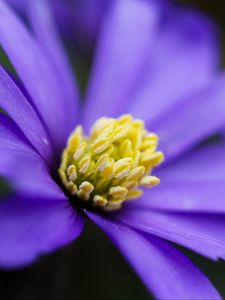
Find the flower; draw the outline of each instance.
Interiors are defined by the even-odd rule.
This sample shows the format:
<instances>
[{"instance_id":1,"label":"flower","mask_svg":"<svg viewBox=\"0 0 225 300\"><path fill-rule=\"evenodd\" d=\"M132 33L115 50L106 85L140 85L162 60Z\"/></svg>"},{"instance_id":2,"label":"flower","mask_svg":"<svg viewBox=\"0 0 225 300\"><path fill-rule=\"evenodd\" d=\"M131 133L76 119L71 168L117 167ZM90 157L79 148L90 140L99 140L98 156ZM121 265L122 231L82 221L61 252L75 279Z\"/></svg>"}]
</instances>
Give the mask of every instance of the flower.
<instances>
[{"instance_id":1,"label":"flower","mask_svg":"<svg viewBox=\"0 0 225 300\"><path fill-rule=\"evenodd\" d=\"M8 115L0 114L1 141L0 150L0 175L8 179L13 187L13 193L0 202L0 266L6 268L21 267L34 261L39 255L51 252L76 239L82 231L85 218L89 218L102 228L127 259L157 298L198 299L216 299L220 296L203 273L170 242L184 246L212 259L224 258L225 251L224 226L224 144L199 144L222 128L225 122L224 99L225 94L224 75L218 73L218 48L213 24L195 12L172 7L162 16L160 7L147 1L123 0L115 2L104 22L99 38L94 64L85 101L79 104L78 89L72 79L70 68L65 58L45 2L34 1L30 14L33 33L28 30L2 0L0 4L0 43L18 74L15 78L0 67L0 105ZM125 112L145 121L146 127L159 135L159 147L165 155L165 163L154 172L161 180L160 185L145 192L139 200L124 205L118 212L105 213L71 205L62 185L58 180L57 172L63 150L72 131L80 123L87 129L102 116L116 118ZM69 176L75 176L70 167Z\"/></svg>"}]
</instances>

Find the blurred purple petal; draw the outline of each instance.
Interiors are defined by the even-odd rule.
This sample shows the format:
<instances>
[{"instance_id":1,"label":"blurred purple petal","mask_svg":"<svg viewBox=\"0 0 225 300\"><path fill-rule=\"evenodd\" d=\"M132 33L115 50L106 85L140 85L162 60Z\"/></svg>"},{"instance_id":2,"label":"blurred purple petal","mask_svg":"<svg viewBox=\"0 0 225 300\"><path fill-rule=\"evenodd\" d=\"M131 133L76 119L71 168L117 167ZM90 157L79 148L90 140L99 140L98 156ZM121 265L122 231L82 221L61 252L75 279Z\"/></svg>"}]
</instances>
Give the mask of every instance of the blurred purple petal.
<instances>
[{"instance_id":1,"label":"blurred purple petal","mask_svg":"<svg viewBox=\"0 0 225 300\"><path fill-rule=\"evenodd\" d=\"M7 116L0 115L0 141L1 139L0 148L0 176L3 176L10 180L10 182L17 193L25 197L29 196L34 197L41 197L49 200L53 199L66 200L63 192L52 179L49 174L49 172L43 160L31 146L17 127Z\"/></svg>"},{"instance_id":2,"label":"blurred purple petal","mask_svg":"<svg viewBox=\"0 0 225 300\"><path fill-rule=\"evenodd\" d=\"M93 49L102 20L107 10L111 3L116 0L74 0L70 1L60 0L45 0L51 5L51 9L54 14L59 30L66 39L74 43L75 41L86 53ZM35 1L25 0L4 0L7 2L19 12L25 16L27 7L31 2L33 3Z\"/></svg>"},{"instance_id":3,"label":"blurred purple petal","mask_svg":"<svg viewBox=\"0 0 225 300\"><path fill-rule=\"evenodd\" d=\"M6 0L6 2L7 2L11 5L15 7L16 9L20 11L20 10L24 10L25 5L27 4L27 0Z\"/></svg>"},{"instance_id":4,"label":"blurred purple petal","mask_svg":"<svg viewBox=\"0 0 225 300\"><path fill-rule=\"evenodd\" d=\"M135 96L129 110L132 114L145 120L148 124L150 129L152 123L159 118L160 114L174 103L183 100L183 97L208 83L218 70L219 62L219 38L214 24L200 14L193 10L173 8L167 11L165 18L161 18L161 22L156 34L154 43L151 49L149 57L149 61L146 67L145 81L140 86L139 90Z\"/></svg>"},{"instance_id":5,"label":"blurred purple petal","mask_svg":"<svg viewBox=\"0 0 225 300\"><path fill-rule=\"evenodd\" d=\"M39 256L53 251L71 242L78 237L81 232L83 225L83 221L80 215L73 210L67 203L58 203L58 201L50 203L37 202L35 203L18 199L10 199L0 204L0 266L5 268L20 267L31 263Z\"/></svg>"},{"instance_id":6,"label":"blurred purple petal","mask_svg":"<svg viewBox=\"0 0 225 300\"><path fill-rule=\"evenodd\" d=\"M60 200L65 200L67 199L62 190L53 180L50 176L49 171L44 163L42 159L29 153L13 150L15 151L9 150L5 151L0 148L0 152L1 156L0 161L0 174L10 180L13 190L24 197L34 197L34 198L39 196L48 200L51 200L52 198L56 198Z\"/></svg>"},{"instance_id":7,"label":"blurred purple petal","mask_svg":"<svg viewBox=\"0 0 225 300\"><path fill-rule=\"evenodd\" d=\"M10 59L16 70L21 80L29 93L32 100L44 121L51 135L53 141L54 140L57 150L60 150L64 146L71 129L71 124L67 124L68 112L65 103L65 99L64 89L54 67L46 54L37 42L35 41L22 23L7 6L4 1L0 1L0 43Z\"/></svg>"},{"instance_id":8,"label":"blurred purple petal","mask_svg":"<svg viewBox=\"0 0 225 300\"><path fill-rule=\"evenodd\" d=\"M145 208L175 211L200 212L206 212L225 213L225 191L224 187L225 177L225 158L224 151L225 147L224 143L216 145L209 145L203 146L178 160L155 172L161 179L160 185L150 190L146 190L144 196L136 202L128 203L129 206L145 207Z\"/></svg>"},{"instance_id":9,"label":"blurred purple petal","mask_svg":"<svg viewBox=\"0 0 225 300\"><path fill-rule=\"evenodd\" d=\"M99 30L102 24L104 17L108 10L115 0L77 0L73 2L73 8L70 14L70 26L72 25L73 33L70 27L70 30L71 35L67 37L71 39L71 36L78 41L81 47L86 51L92 49L99 33ZM58 8L58 19L60 18L61 12ZM64 19L64 25L69 21ZM56 4L55 7L56 12Z\"/></svg>"},{"instance_id":10,"label":"blurred purple petal","mask_svg":"<svg viewBox=\"0 0 225 300\"><path fill-rule=\"evenodd\" d=\"M109 15L105 18L99 38L93 70L88 88L86 108L84 116L84 123L89 127L99 116L118 116L123 106L127 105L132 94L132 87L137 84L137 75L142 71L155 31L155 24L157 20L157 11L156 6L151 5L145 1L137 1L123 0L121 1L116 1L109 12Z\"/></svg>"},{"instance_id":11,"label":"blurred purple petal","mask_svg":"<svg viewBox=\"0 0 225 300\"><path fill-rule=\"evenodd\" d=\"M57 73L57 78L63 88L65 110L67 110L67 125L70 126L71 131L74 129L76 121L78 104L79 103L78 88L74 79L71 67L66 57L57 32L55 26L54 21L50 12L47 1L41 0L36 0L28 3L30 15L30 19L32 26L43 49L47 53L49 62L51 61L54 66Z\"/></svg>"},{"instance_id":12,"label":"blurred purple petal","mask_svg":"<svg viewBox=\"0 0 225 300\"><path fill-rule=\"evenodd\" d=\"M77 40L80 45L84 51L88 51L92 50L95 43L98 38L99 32L104 21L104 18L110 8L117 0L77 0L73 1L72 0L73 8L72 12L67 13L67 18L69 17L71 19L70 25L73 30L66 28L70 33L70 37L68 34L68 39L72 37ZM61 20L60 24L62 28L66 23L68 24L68 18L66 21L66 16L63 23L62 11L59 7L60 0L58 1L53 0L54 7L56 12L59 20L61 16ZM170 1L168 0L146 0L150 3L154 3L158 5L162 5L166 7ZM56 9L56 2L58 5L58 9ZM66 6L64 2L64 7Z\"/></svg>"},{"instance_id":13,"label":"blurred purple petal","mask_svg":"<svg viewBox=\"0 0 225 300\"><path fill-rule=\"evenodd\" d=\"M124 255L140 276L146 285L154 294L159 299L222 299L202 272L198 269L185 257L173 247L168 244L164 241L156 237L143 235L134 230L129 227L102 218L92 213L87 213L90 218L101 227Z\"/></svg>"},{"instance_id":14,"label":"blurred purple petal","mask_svg":"<svg viewBox=\"0 0 225 300\"><path fill-rule=\"evenodd\" d=\"M10 115L27 138L31 143L38 151L42 155L46 161L51 162L52 157L52 150L49 138L44 128L35 111L31 105L4 69L0 65L0 107L6 111Z\"/></svg>"},{"instance_id":15,"label":"blurred purple petal","mask_svg":"<svg viewBox=\"0 0 225 300\"><path fill-rule=\"evenodd\" d=\"M170 106L168 110L162 114L160 118L151 126L151 130L155 132L159 135L160 142L159 147L164 153L167 161L175 158L201 142L202 140L215 133L221 130L225 125L225 73L212 80L206 87L194 92L178 103Z\"/></svg>"},{"instance_id":16,"label":"blurred purple petal","mask_svg":"<svg viewBox=\"0 0 225 300\"><path fill-rule=\"evenodd\" d=\"M24 135L17 126L15 122L8 116L1 113L0 114L0 141L1 139L0 147L2 150L11 151L15 151L14 150L23 152L27 152L37 156L39 156Z\"/></svg>"},{"instance_id":17,"label":"blurred purple petal","mask_svg":"<svg viewBox=\"0 0 225 300\"><path fill-rule=\"evenodd\" d=\"M62 0L47 0L50 4L56 20L57 22L58 28L64 37L69 41L74 43L85 52L89 53L89 52L93 51L101 26L105 16L110 8L110 6L118 0L74 0L70 1ZM28 0L4 0L11 4L17 11L23 14L26 13L26 6L32 1ZM159 4L159 3L166 7L170 1L168 0L147 0L150 2Z\"/></svg>"},{"instance_id":18,"label":"blurred purple petal","mask_svg":"<svg viewBox=\"0 0 225 300\"><path fill-rule=\"evenodd\" d=\"M116 214L115 218L116 220L136 229L153 234L160 237L186 247L212 259L225 258L225 233L224 229L225 225L225 216L208 214L174 213L161 212L143 208L138 209L137 207L130 208L126 207L126 209L122 210Z\"/></svg>"}]
</instances>

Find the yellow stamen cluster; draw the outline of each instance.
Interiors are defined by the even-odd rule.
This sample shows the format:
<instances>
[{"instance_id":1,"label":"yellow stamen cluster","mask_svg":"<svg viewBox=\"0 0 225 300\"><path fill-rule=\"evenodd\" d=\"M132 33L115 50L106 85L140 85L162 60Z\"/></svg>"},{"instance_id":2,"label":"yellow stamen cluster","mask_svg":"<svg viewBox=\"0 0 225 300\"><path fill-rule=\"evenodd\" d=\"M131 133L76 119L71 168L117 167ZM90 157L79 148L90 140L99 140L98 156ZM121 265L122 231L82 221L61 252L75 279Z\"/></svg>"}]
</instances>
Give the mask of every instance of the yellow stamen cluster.
<instances>
[{"instance_id":1,"label":"yellow stamen cluster","mask_svg":"<svg viewBox=\"0 0 225 300\"><path fill-rule=\"evenodd\" d=\"M140 197L143 192L139 187L152 187L160 182L159 178L149 175L154 167L158 166L163 160L163 152L157 151L158 139L156 135L148 132L144 127L144 123L140 120L134 120L131 115L124 115L117 119L102 117L92 127L90 136L86 137L81 126L77 126L75 130L69 138L67 148L63 151L62 160L59 170L59 174L62 182L71 195L90 203L94 207L99 207L106 211L113 211L119 209L124 201Z\"/></svg>"}]
</instances>

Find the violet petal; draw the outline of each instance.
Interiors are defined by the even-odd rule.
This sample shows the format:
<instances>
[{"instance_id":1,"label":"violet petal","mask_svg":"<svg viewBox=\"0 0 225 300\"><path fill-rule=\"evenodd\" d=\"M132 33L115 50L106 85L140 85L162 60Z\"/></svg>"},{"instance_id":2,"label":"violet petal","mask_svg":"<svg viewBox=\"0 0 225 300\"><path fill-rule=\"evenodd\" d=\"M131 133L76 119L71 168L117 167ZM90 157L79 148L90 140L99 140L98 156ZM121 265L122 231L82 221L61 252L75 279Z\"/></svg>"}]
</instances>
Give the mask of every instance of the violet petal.
<instances>
[{"instance_id":1,"label":"violet petal","mask_svg":"<svg viewBox=\"0 0 225 300\"><path fill-rule=\"evenodd\" d=\"M105 17L99 37L95 61L88 88L86 99L87 103L84 115L84 123L88 128L98 118L102 116L117 116L123 105L129 103L132 92L132 88L137 82L138 74L142 71L151 43L152 38L154 34L158 13L156 7L145 1L135 1L124 0L120 1L116 1L109 11L109 14Z\"/></svg>"},{"instance_id":2,"label":"violet petal","mask_svg":"<svg viewBox=\"0 0 225 300\"><path fill-rule=\"evenodd\" d=\"M4 115L0 115L0 141L1 139L0 148L0 176L6 177L10 182L14 190L22 197L32 196L33 198L41 197L47 200L56 199L65 201L66 199L63 192L52 179L49 174L49 172L45 163L38 153L32 147L17 127L14 122Z\"/></svg>"},{"instance_id":3,"label":"violet petal","mask_svg":"<svg viewBox=\"0 0 225 300\"><path fill-rule=\"evenodd\" d=\"M31 105L4 69L0 65L0 107L6 111L14 120L18 126L27 138L43 157L46 161L50 162L53 155L49 138L42 124L35 111Z\"/></svg>"},{"instance_id":4,"label":"violet petal","mask_svg":"<svg viewBox=\"0 0 225 300\"><path fill-rule=\"evenodd\" d=\"M21 267L31 263L39 256L43 254L47 254L71 242L78 237L82 230L83 226L83 221L82 217L65 203L43 203L42 201L34 203L15 198L1 203L0 208L0 246L0 266L7 269Z\"/></svg>"},{"instance_id":5,"label":"violet petal","mask_svg":"<svg viewBox=\"0 0 225 300\"><path fill-rule=\"evenodd\" d=\"M75 81L73 77L73 72L65 54L64 50L57 32L56 25L50 11L49 6L48 8L49 3L42 0L37 1L28 1L29 12L31 24L34 31L39 41L43 48L46 52L48 56L48 64L52 63L57 73L57 79L59 83L63 90L64 96L64 102L66 113L67 123L66 125L72 130L74 129L76 122L77 112L79 101L79 95L78 88Z\"/></svg>"},{"instance_id":6,"label":"violet petal","mask_svg":"<svg viewBox=\"0 0 225 300\"><path fill-rule=\"evenodd\" d=\"M225 214L225 192L224 188L225 176L225 160L224 151L225 147L224 143L215 144L202 146L197 150L195 150L184 156L178 160L159 169L154 172L161 180L159 185L151 189L146 189L143 197L133 202L127 203L128 206L143 207L151 209L175 211L219 213Z\"/></svg>"},{"instance_id":7,"label":"violet petal","mask_svg":"<svg viewBox=\"0 0 225 300\"><path fill-rule=\"evenodd\" d=\"M165 154L166 161L173 159L198 144L204 139L222 129L225 124L225 72L214 80L212 80L210 84L188 96L180 102L170 106L168 110L162 114L160 118L151 126L151 129L159 135L160 142L159 147Z\"/></svg>"},{"instance_id":8,"label":"violet petal","mask_svg":"<svg viewBox=\"0 0 225 300\"><path fill-rule=\"evenodd\" d=\"M134 98L128 111L135 116L140 117L148 123L149 128L171 104L182 101L184 97L208 83L218 71L220 53L219 48L219 38L215 24L201 14L192 9L180 9L172 6L166 13L166 15L161 21L155 39L154 44L149 54L149 59L146 68L147 69L145 77L137 93Z\"/></svg>"},{"instance_id":9,"label":"violet petal","mask_svg":"<svg viewBox=\"0 0 225 300\"><path fill-rule=\"evenodd\" d=\"M150 233L154 235L176 243L195 251L212 259L225 258L225 234L224 230L225 222L225 216L212 214L183 213L161 212L143 208L142 209L125 207L125 208L116 214L115 219L135 229Z\"/></svg>"},{"instance_id":10,"label":"violet petal","mask_svg":"<svg viewBox=\"0 0 225 300\"><path fill-rule=\"evenodd\" d=\"M24 25L7 5L4 1L0 1L0 43L11 61L30 96L33 103L44 121L45 125L48 129L57 150L61 151L65 144L71 129L71 124L68 129L67 118L68 111L65 104L65 98L63 86L62 86L55 69L48 60L48 56L43 50L40 44L37 42Z\"/></svg>"},{"instance_id":11,"label":"violet petal","mask_svg":"<svg viewBox=\"0 0 225 300\"><path fill-rule=\"evenodd\" d=\"M147 286L154 294L159 299L221 299L218 293L203 273L192 264L190 260L189 260L177 250L166 242L156 237L143 235L127 226L123 226L117 222L112 222L92 213L87 213L88 216L98 225L102 228L113 242L123 254L137 272Z\"/></svg>"}]
</instances>

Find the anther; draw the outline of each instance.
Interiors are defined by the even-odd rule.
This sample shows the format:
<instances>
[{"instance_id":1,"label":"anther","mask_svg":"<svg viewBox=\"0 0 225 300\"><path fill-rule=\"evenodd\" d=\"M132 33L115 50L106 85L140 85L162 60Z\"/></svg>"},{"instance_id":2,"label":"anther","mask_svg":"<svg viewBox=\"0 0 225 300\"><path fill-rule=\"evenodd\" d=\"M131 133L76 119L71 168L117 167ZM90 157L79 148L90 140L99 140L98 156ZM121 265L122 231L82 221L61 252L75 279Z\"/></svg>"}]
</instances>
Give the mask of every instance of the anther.
<instances>
[{"instance_id":1,"label":"anther","mask_svg":"<svg viewBox=\"0 0 225 300\"><path fill-rule=\"evenodd\" d=\"M127 188L120 186L114 186L116 187L111 187L109 190L109 195L113 197L114 198L121 198L126 197L126 196L128 192Z\"/></svg>"},{"instance_id":2,"label":"anther","mask_svg":"<svg viewBox=\"0 0 225 300\"><path fill-rule=\"evenodd\" d=\"M67 169L67 173L69 180L74 181L77 179L77 173L76 166L74 165L69 165L69 167Z\"/></svg>"},{"instance_id":3,"label":"anther","mask_svg":"<svg viewBox=\"0 0 225 300\"><path fill-rule=\"evenodd\" d=\"M75 151L73 157L74 160L78 160L82 155L82 152L83 154L85 147L86 149L86 143L82 143L84 144L79 145Z\"/></svg>"},{"instance_id":4,"label":"anther","mask_svg":"<svg viewBox=\"0 0 225 300\"><path fill-rule=\"evenodd\" d=\"M160 179L158 177L152 176L147 176L143 177L140 181L140 185L147 187L152 187L159 184L160 183Z\"/></svg>"}]
</instances>

